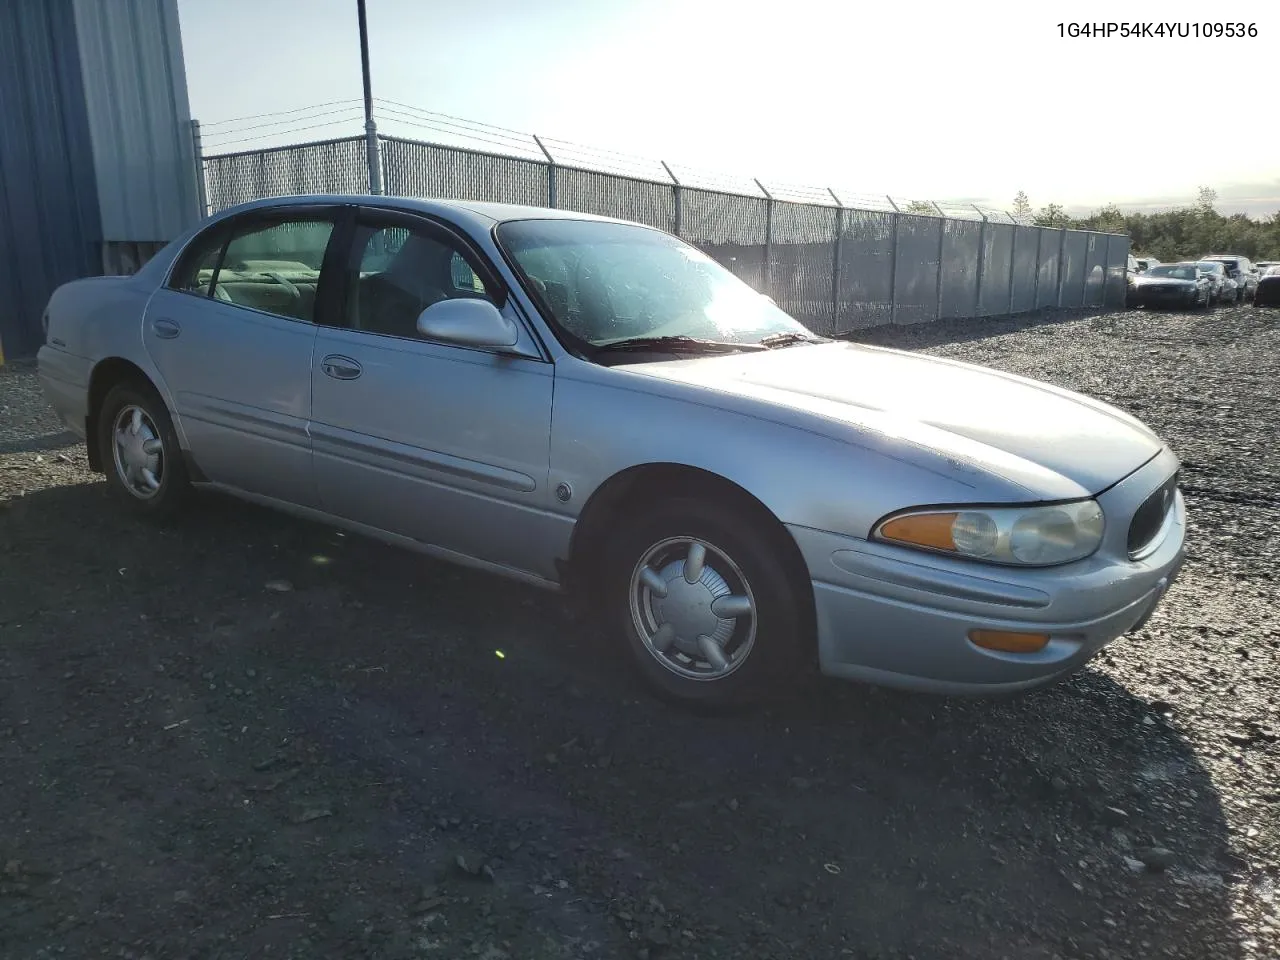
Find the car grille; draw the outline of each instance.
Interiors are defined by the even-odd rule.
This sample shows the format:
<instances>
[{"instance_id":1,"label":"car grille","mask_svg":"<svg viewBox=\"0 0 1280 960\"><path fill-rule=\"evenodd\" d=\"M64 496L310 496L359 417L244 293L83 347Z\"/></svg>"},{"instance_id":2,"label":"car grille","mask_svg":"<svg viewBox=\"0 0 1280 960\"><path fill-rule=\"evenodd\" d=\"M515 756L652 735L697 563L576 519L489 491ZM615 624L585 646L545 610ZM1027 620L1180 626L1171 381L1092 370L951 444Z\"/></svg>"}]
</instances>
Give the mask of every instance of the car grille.
<instances>
[{"instance_id":1,"label":"car grille","mask_svg":"<svg viewBox=\"0 0 1280 960\"><path fill-rule=\"evenodd\" d=\"M1139 554L1158 536L1168 513L1173 507L1176 500L1176 491L1179 475L1175 473L1143 502L1136 511L1130 523L1127 541L1127 548L1131 557Z\"/></svg>"}]
</instances>

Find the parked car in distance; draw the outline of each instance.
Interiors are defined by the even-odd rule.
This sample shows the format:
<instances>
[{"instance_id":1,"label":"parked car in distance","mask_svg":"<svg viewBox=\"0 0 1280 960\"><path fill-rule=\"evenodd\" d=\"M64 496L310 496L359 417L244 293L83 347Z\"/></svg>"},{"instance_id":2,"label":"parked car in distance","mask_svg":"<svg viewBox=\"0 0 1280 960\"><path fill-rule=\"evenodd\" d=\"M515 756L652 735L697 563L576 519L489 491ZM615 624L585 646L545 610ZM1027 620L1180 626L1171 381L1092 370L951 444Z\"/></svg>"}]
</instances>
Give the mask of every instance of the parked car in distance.
<instances>
[{"instance_id":1,"label":"parked car in distance","mask_svg":"<svg viewBox=\"0 0 1280 960\"><path fill-rule=\"evenodd\" d=\"M1213 303L1232 302L1237 301L1237 283L1228 276L1224 263L1216 261L1196 260L1197 268L1210 276L1214 284Z\"/></svg>"},{"instance_id":2,"label":"parked car in distance","mask_svg":"<svg viewBox=\"0 0 1280 960\"><path fill-rule=\"evenodd\" d=\"M1229 278L1236 282L1237 287L1235 293L1237 303L1246 300L1252 300L1257 283L1257 275L1253 265L1246 257L1235 255L1224 254L1201 257L1201 261L1209 261L1223 263Z\"/></svg>"},{"instance_id":3,"label":"parked car in distance","mask_svg":"<svg viewBox=\"0 0 1280 960\"><path fill-rule=\"evenodd\" d=\"M1280 262L1269 264L1259 280L1253 301L1255 306L1280 306Z\"/></svg>"},{"instance_id":4,"label":"parked car in distance","mask_svg":"<svg viewBox=\"0 0 1280 960\"><path fill-rule=\"evenodd\" d=\"M476 202L322 195L260 200L223 211L174 240L132 276L72 281L53 292L38 374L55 410L86 440L89 459L121 504L156 518L178 509L194 487L212 489L542 587L565 590L595 612L656 692L681 702L719 705L770 696L815 666L833 676L926 691L988 693L1028 690L1074 671L1111 641L1145 623L1183 563L1186 521L1175 453L1140 421L1113 406L1057 387L970 364L818 337L698 249L658 229L585 214Z\"/></svg>"},{"instance_id":5,"label":"parked car in distance","mask_svg":"<svg viewBox=\"0 0 1280 960\"><path fill-rule=\"evenodd\" d=\"M1136 256L1135 259L1137 264L1136 269L1138 273L1146 273L1153 267L1158 265L1162 262L1153 257Z\"/></svg>"},{"instance_id":6,"label":"parked car in distance","mask_svg":"<svg viewBox=\"0 0 1280 960\"><path fill-rule=\"evenodd\" d=\"M1194 262L1157 265L1135 277L1131 288L1133 305L1184 309L1200 306L1208 310L1216 282Z\"/></svg>"}]
</instances>

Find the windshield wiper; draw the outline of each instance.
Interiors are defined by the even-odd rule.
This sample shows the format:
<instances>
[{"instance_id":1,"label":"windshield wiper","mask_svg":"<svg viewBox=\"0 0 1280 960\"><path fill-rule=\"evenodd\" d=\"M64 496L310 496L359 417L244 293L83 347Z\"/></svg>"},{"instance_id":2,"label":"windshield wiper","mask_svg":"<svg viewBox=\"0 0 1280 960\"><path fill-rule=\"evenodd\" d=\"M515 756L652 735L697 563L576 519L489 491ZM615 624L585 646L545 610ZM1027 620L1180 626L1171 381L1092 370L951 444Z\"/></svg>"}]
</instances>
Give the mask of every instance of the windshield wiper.
<instances>
[{"instance_id":1,"label":"windshield wiper","mask_svg":"<svg viewBox=\"0 0 1280 960\"><path fill-rule=\"evenodd\" d=\"M765 337L758 341L759 345L768 348L773 348L800 343L819 343L828 342L828 338L813 336L796 332L780 332Z\"/></svg>"},{"instance_id":2,"label":"windshield wiper","mask_svg":"<svg viewBox=\"0 0 1280 960\"><path fill-rule=\"evenodd\" d=\"M595 348L597 352L662 350L697 352L728 352L766 349L759 344L726 342L697 338L685 335L670 335L666 336L634 337L600 345Z\"/></svg>"}]
</instances>

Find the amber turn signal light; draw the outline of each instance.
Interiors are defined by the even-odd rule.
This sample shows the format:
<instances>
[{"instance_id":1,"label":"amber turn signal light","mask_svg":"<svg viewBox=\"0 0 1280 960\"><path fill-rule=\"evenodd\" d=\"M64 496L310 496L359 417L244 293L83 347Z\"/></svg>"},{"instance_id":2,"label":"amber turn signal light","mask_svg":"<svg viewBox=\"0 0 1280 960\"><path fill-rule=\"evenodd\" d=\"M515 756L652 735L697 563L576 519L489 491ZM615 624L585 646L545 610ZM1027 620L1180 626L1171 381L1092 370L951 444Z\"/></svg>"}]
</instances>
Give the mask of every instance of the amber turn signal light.
<instances>
[{"instance_id":1,"label":"amber turn signal light","mask_svg":"<svg viewBox=\"0 0 1280 960\"><path fill-rule=\"evenodd\" d=\"M927 513L906 515L890 520L882 525L879 532L881 537L914 545L955 552L956 546L952 532L957 513L951 513Z\"/></svg>"},{"instance_id":2,"label":"amber turn signal light","mask_svg":"<svg viewBox=\"0 0 1280 960\"><path fill-rule=\"evenodd\" d=\"M967 636L975 645L988 649L1002 652L1021 653L1030 653L1039 651L1047 645L1050 638L1048 634L987 630L971 630Z\"/></svg>"}]
</instances>

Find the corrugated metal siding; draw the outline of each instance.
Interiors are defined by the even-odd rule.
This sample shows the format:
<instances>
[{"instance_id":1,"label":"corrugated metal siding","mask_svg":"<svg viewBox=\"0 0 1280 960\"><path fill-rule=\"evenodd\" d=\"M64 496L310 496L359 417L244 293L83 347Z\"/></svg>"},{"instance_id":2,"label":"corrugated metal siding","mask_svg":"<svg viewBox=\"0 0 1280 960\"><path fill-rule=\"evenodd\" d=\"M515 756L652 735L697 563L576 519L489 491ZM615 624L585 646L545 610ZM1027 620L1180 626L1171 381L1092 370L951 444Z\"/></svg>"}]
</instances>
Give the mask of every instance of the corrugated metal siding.
<instances>
[{"instance_id":1,"label":"corrugated metal siding","mask_svg":"<svg viewBox=\"0 0 1280 960\"><path fill-rule=\"evenodd\" d=\"M0 339L8 356L33 354L43 340L39 317L53 288L68 280L98 272L99 214L71 0L5 0L0 3Z\"/></svg>"},{"instance_id":2,"label":"corrugated metal siding","mask_svg":"<svg viewBox=\"0 0 1280 960\"><path fill-rule=\"evenodd\" d=\"M159 241L171 239L200 217L186 84L176 0L73 0L99 194L103 238L108 241Z\"/></svg>"}]
</instances>

